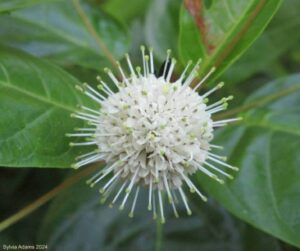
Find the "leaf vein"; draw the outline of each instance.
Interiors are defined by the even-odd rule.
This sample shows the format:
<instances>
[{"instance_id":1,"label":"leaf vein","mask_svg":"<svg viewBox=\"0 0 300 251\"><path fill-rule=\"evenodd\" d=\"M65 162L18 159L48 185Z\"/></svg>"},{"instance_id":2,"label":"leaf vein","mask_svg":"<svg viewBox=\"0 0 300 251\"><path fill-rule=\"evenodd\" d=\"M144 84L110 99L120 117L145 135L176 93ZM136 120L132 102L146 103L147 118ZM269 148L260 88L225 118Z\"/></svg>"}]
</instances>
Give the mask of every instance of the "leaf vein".
<instances>
[{"instance_id":1,"label":"leaf vein","mask_svg":"<svg viewBox=\"0 0 300 251\"><path fill-rule=\"evenodd\" d=\"M27 91L9 83L0 80L0 85L1 85L9 89L11 89L18 92L23 94L27 96L40 101L41 102L51 105L56 106L62 109L72 112L76 112L76 108L51 100L50 100L46 98Z\"/></svg>"}]
</instances>

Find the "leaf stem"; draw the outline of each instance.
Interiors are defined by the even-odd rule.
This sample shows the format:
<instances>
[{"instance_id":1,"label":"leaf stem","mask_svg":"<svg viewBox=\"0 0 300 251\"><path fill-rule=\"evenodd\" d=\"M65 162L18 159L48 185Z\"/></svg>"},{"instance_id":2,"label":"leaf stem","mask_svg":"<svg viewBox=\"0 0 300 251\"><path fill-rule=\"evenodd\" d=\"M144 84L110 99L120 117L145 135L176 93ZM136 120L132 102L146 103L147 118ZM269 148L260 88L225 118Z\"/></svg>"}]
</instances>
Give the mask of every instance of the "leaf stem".
<instances>
[{"instance_id":1,"label":"leaf stem","mask_svg":"<svg viewBox=\"0 0 300 251\"><path fill-rule=\"evenodd\" d=\"M286 96L296 91L299 91L300 89L300 84L298 84L293 86L275 93L271 95L262 97L252 102L250 102L241 106L230 110L226 112L221 113L218 115L214 116L214 119L220 119L224 118L249 110L253 108L258 107L265 104L280 98L284 96Z\"/></svg>"},{"instance_id":2,"label":"leaf stem","mask_svg":"<svg viewBox=\"0 0 300 251\"><path fill-rule=\"evenodd\" d=\"M157 217L156 220L156 236L155 247L155 251L160 251L162 250L162 246L163 224L162 225L160 217Z\"/></svg>"},{"instance_id":3,"label":"leaf stem","mask_svg":"<svg viewBox=\"0 0 300 251\"><path fill-rule=\"evenodd\" d=\"M82 178L88 175L94 171L98 165L93 165L81 171L70 177L60 184L33 202L16 213L8 218L1 222L0 223L0 232L1 232L25 217L40 207L60 193L62 191L68 188L77 182Z\"/></svg>"},{"instance_id":4,"label":"leaf stem","mask_svg":"<svg viewBox=\"0 0 300 251\"><path fill-rule=\"evenodd\" d=\"M89 19L84 11L81 6L79 0L72 0L72 2L78 14L89 32L94 38L96 42L110 63L114 68L118 69L118 67L116 61L116 60L113 55L109 50L108 48L91 23Z\"/></svg>"}]
</instances>

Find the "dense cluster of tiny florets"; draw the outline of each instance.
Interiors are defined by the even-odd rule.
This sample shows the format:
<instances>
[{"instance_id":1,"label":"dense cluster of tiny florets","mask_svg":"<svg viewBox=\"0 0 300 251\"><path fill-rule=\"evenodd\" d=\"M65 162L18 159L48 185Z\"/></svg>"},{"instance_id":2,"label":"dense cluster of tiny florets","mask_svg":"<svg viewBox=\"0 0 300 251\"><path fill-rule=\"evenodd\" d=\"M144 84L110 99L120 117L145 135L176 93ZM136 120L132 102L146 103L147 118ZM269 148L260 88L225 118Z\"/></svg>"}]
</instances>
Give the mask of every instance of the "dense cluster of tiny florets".
<instances>
[{"instance_id":1,"label":"dense cluster of tiny florets","mask_svg":"<svg viewBox=\"0 0 300 251\"><path fill-rule=\"evenodd\" d=\"M143 74L140 69L134 70L128 55L126 57L130 72L130 77L126 77L120 64L119 68L122 80L118 80L110 70L105 70L115 86L116 91L99 78L99 90L94 89L85 83L77 88L99 104L99 110L84 107L73 116L87 121L90 127L77 129L77 133L68 134L73 137L87 137L88 141L84 142L70 143L74 145L96 145L96 150L78 157L78 162L74 164L75 168L101 160L106 161L106 166L93 176L88 182L92 187L106 177L110 177L100 190L106 200L111 196L111 205L115 204L122 194L125 194L120 204L120 209L124 207L132 192L134 193L130 214L133 215L139 192L141 186L148 188L148 208L156 215L156 210L160 211L161 219L164 223L164 207L162 193L166 194L176 216L178 216L175 199L177 192L189 214L191 213L183 187L185 183L191 192L196 192L204 201L206 198L193 183L190 176L198 171L219 182L224 182L220 175L229 178L233 177L218 166L235 170L236 168L224 162L224 157L212 153L212 149L221 147L211 144L214 128L222 126L238 119L230 119L219 121L212 121L212 114L226 109L227 103L232 97L224 98L212 104L207 104L207 97L216 90L222 87L223 83L218 84L215 88L202 95L198 94L197 90L213 72L214 68L194 87L190 87L199 68L199 61L188 75L189 63L180 77L174 81L170 81L176 61L167 57L162 76L155 76L152 49L147 56L142 46L143 62ZM158 204L159 210L154 206Z\"/></svg>"}]
</instances>

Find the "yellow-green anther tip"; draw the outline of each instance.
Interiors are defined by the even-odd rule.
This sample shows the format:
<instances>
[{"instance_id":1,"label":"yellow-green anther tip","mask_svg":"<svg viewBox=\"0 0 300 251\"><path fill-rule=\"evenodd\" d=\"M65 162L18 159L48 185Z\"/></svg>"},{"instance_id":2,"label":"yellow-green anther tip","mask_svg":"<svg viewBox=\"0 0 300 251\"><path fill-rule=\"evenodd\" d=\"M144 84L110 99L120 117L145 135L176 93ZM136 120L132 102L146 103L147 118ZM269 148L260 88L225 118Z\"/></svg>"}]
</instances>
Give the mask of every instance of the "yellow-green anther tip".
<instances>
[{"instance_id":1,"label":"yellow-green anther tip","mask_svg":"<svg viewBox=\"0 0 300 251\"><path fill-rule=\"evenodd\" d=\"M72 164L71 167L71 168L76 169L77 167L77 165L76 164Z\"/></svg>"},{"instance_id":2,"label":"yellow-green anther tip","mask_svg":"<svg viewBox=\"0 0 300 251\"><path fill-rule=\"evenodd\" d=\"M224 184L225 183L224 180L218 179L218 180L220 184Z\"/></svg>"},{"instance_id":3,"label":"yellow-green anther tip","mask_svg":"<svg viewBox=\"0 0 300 251\"><path fill-rule=\"evenodd\" d=\"M81 86L77 85L74 87L79 91L83 92L83 88Z\"/></svg>"},{"instance_id":4,"label":"yellow-green anther tip","mask_svg":"<svg viewBox=\"0 0 300 251\"><path fill-rule=\"evenodd\" d=\"M196 65L197 63L197 65L201 63L202 62L202 58L199 58L197 61Z\"/></svg>"},{"instance_id":5,"label":"yellow-green anther tip","mask_svg":"<svg viewBox=\"0 0 300 251\"><path fill-rule=\"evenodd\" d=\"M225 83L223 82L220 83L216 86L219 88L223 87Z\"/></svg>"}]
</instances>

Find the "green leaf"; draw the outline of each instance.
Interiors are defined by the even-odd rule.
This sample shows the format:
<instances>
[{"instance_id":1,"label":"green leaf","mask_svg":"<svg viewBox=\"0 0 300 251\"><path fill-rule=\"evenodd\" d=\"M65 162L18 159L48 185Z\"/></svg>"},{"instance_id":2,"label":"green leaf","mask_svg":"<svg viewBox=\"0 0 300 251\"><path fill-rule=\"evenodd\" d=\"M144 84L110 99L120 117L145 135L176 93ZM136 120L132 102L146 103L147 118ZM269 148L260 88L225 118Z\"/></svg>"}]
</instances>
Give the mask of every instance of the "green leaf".
<instances>
[{"instance_id":1,"label":"green leaf","mask_svg":"<svg viewBox=\"0 0 300 251\"><path fill-rule=\"evenodd\" d=\"M76 91L74 86L79 82L67 73L51 64L23 53L16 50L5 47L0 47L0 129L1 133L0 144L0 165L11 167L69 167L76 157L83 149L70 148L69 143L70 139L65 136L65 133L72 132L74 128L82 125L82 123L70 117L70 113L75 112L77 104L82 103L85 99Z\"/></svg>"},{"instance_id":2,"label":"green leaf","mask_svg":"<svg viewBox=\"0 0 300 251\"><path fill-rule=\"evenodd\" d=\"M1 221L6 219L14 213L28 205L42 195L46 193L55 186L60 183L69 171L69 169L54 170L50 168L45 169L35 168L0 168L0 182L1 198L0 203ZM15 225L1 232L0 237L0 241L1 245L8 243L36 243L36 236L38 232L38 226L40 225L41 219L45 214L46 210L46 207L40 207L32 214L28 215Z\"/></svg>"},{"instance_id":3,"label":"green leaf","mask_svg":"<svg viewBox=\"0 0 300 251\"><path fill-rule=\"evenodd\" d=\"M282 74L281 72L276 71L272 65L277 63L280 64L279 59L293 48L297 48L300 42L300 32L294 32L296 27L300 27L300 21L299 17L300 1L296 0L290 0L282 2L283 3L279 10L274 17L266 30L255 42L243 56L222 75L222 79L229 84L235 84L240 83L257 73L266 73L270 75L274 78Z\"/></svg>"},{"instance_id":4,"label":"green leaf","mask_svg":"<svg viewBox=\"0 0 300 251\"><path fill-rule=\"evenodd\" d=\"M216 78L230 65L243 54L248 47L254 42L264 29L280 5L281 0L235 0L213 1L210 6L203 6L203 1L199 0L189 0L185 2L187 7L193 15L193 18L183 5L181 9L180 20L179 47L179 51L181 59L184 64L191 59L196 61L200 58L204 59L200 71L200 76L202 76L210 70L213 66L217 66L217 70L211 79L211 81Z\"/></svg>"},{"instance_id":5,"label":"green leaf","mask_svg":"<svg viewBox=\"0 0 300 251\"><path fill-rule=\"evenodd\" d=\"M77 11L72 1L68 0L64 1L60 0L55 2L47 2L22 10L14 12L10 15L0 17L0 39L2 43L12 46L20 48L36 56L43 57L53 61L58 64L65 66L74 64L98 70L109 65L106 56L99 43L99 38L101 39L114 58L120 59L128 49L129 39L124 27L111 17L103 12L99 9L87 4L82 4L82 8L86 14L86 18L97 34L92 33L86 26Z\"/></svg>"},{"instance_id":6,"label":"green leaf","mask_svg":"<svg viewBox=\"0 0 300 251\"><path fill-rule=\"evenodd\" d=\"M154 48L154 52L157 57L160 61L164 61L166 57L166 50L171 49L176 56L177 54L178 28L176 24L179 22L178 17L181 1L177 0L154 0L151 5L147 14L145 24L145 31L146 41L149 46Z\"/></svg>"},{"instance_id":7,"label":"green leaf","mask_svg":"<svg viewBox=\"0 0 300 251\"><path fill-rule=\"evenodd\" d=\"M129 5L127 1L121 0L112 0L105 2L102 7L106 12L111 14L111 15L125 23L128 23L134 19L143 15L144 15L145 12L150 2L150 0L131 0Z\"/></svg>"},{"instance_id":8,"label":"green leaf","mask_svg":"<svg viewBox=\"0 0 300 251\"><path fill-rule=\"evenodd\" d=\"M11 11L22 8L29 7L29 6L41 3L41 1L39 0L1 0L0 5L0 13L2 12L6 12ZM56 0L43 0L43 2L58 1Z\"/></svg>"},{"instance_id":9,"label":"green leaf","mask_svg":"<svg viewBox=\"0 0 300 251\"><path fill-rule=\"evenodd\" d=\"M229 158L228 162L240 168L234 180L221 187L205 178L200 180L208 192L230 211L235 215L254 226L300 248L300 196L300 169L300 157L299 153L300 145L300 74L272 82L252 95L246 103L258 101L271 94L288 90L292 90L289 95L280 97L267 104L252 110L243 115L244 119L242 125L229 127L219 132L216 138L216 143L224 145L225 152Z\"/></svg>"},{"instance_id":10,"label":"green leaf","mask_svg":"<svg viewBox=\"0 0 300 251\"><path fill-rule=\"evenodd\" d=\"M112 250L116 251L121 250L137 250L150 251L154 250L155 243L157 238L156 233L155 221L151 220L151 213L145 209L147 194L142 190L137 202L137 206L133 220L127 217L128 212L120 211L116 208L109 208L105 205L101 205L98 191L90 189L87 185L82 182L75 185L62 193L53 201L42 225L40 232L39 242L47 242L49 250ZM183 250L196 251L200 250L207 251L228 251L237 250L244 251L251 250L252 243L255 243L255 250L260 251L270 250L275 251L281 250L276 240L257 231L234 219L221 208L217 207L213 200L199 208L195 208L193 216L183 216L186 214L184 208L179 209L181 216L179 219L174 218L169 210L165 208L168 215L167 223L163 225L162 250L170 250L179 251ZM131 204L133 197L127 202Z\"/></svg>"}]
</instances>

